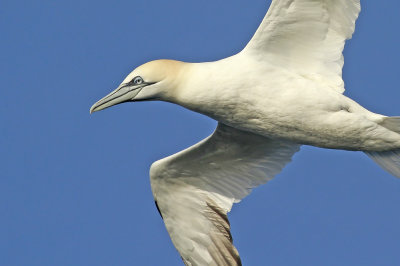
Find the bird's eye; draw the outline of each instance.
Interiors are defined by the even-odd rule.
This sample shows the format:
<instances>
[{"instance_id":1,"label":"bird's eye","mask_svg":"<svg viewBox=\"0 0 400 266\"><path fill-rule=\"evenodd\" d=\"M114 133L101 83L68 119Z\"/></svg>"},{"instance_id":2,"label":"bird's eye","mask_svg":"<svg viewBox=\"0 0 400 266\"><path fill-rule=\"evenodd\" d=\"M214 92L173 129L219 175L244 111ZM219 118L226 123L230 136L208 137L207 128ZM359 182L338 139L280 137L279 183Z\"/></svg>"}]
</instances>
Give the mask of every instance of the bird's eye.
<instances>
[{"instance_id":1,"label":"bird's eye","mask_svg":"<svg viewBox=\"0 0 400 266\"><path fill-rule=\"evenodd\" d=\"M138 76L133 79L133 83L136 85L142 84L143 83L143 79L139 76Z\"/></svg>"}]
</instances>

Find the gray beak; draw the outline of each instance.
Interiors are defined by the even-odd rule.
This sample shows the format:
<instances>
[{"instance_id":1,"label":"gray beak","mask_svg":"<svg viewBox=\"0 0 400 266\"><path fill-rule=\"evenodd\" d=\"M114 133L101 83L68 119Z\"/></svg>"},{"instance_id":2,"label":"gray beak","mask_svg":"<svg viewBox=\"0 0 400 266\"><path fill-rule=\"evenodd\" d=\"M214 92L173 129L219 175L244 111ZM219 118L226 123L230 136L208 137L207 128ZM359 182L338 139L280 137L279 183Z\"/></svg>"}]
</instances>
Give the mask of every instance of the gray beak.
<instances>
[{"instance_id":1,"label":"gray beak","mask_svg":"<svg viewBox=\"0 0 400 266\"><path fill-rule=\"evenodd\" d=\"M135 85L127 83L123 83L125 84L122 84L115 90L100 100L95 103L90 109L90 113L91 113L105 109L114 105L133 100L135 96L139 93L144 86L144 84L140 85Z\"/></svg>"}]
</instances>

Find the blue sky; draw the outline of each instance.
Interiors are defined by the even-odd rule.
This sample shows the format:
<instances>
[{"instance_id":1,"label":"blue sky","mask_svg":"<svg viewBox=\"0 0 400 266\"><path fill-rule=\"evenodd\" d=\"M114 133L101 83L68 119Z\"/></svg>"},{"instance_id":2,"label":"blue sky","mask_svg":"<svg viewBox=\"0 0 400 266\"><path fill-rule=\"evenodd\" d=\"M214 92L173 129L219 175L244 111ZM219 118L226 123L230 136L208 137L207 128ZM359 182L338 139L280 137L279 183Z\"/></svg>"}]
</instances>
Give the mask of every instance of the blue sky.
<instances>
[{"instance_id":1,"label":"blue sky","mask_svg":"<svg viewBox=\"0 0 400 266\"><path fill-rule=\"evenodd\" d=\"M167 58L196 62L216 60L240 51L251 37L271 2L264 0L242 1L141 0L121 1L18 1L2 0L0 4L0 100L0 170L0 264L9 266L24 265L182 265L154 205L148 177L148 168L153 161L174 153L208 136L216 125L215 121L171 104L154 102L123 104L90 116L89 109L92 104L116 87L133 68L149 60ZM363 154L303 147L291 163L272 181L256 190L247 198L235 206L229 215L235 244L241 255L244 265L400 265L399 247L400 243L400 181L386 173ZM347 89L346 94L371 110L385 115L400 115L399 64L399 0L362 1L363 8L354 37L346 46L344 76Z\"/></svg>"}]
</instances>

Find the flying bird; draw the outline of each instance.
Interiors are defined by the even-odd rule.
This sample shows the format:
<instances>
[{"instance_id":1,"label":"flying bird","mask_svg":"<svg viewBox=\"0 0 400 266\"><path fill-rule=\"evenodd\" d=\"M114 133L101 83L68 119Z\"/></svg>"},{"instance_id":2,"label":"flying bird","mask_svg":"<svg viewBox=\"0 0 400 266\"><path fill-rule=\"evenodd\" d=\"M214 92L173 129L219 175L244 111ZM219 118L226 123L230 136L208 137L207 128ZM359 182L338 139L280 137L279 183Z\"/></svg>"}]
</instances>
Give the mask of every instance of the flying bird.
<instances>
[{"instance_id":1,"label":"flying bird","mask_svg":"<svg viewBox=\"0 0 400 266\"><path fill-rule=\"evenodd\" d=\"M158 60L149 62L133 70L115 90L94 104L90 109L91 113L125 102L160 100L177 104L210 117L218 121L218 126L212 135L189 148L152 164L150 171L150 181L155 201L172 241L186 265L241 265L239 254L233 244L227 214L233 205L248 195L252 188L267 182L280 172L302 145L309 145L325 148L364 152L383 168L395 176L400 178L400 117L390 117L371 112L343 94L345 87L342 78L343 57L342 53L346 40L351 38L360 9L360 0L272 0L269 10L255 34L245 48L237 54L215 62L189 63L171 60Z\"/></svg>"}]
</instances>

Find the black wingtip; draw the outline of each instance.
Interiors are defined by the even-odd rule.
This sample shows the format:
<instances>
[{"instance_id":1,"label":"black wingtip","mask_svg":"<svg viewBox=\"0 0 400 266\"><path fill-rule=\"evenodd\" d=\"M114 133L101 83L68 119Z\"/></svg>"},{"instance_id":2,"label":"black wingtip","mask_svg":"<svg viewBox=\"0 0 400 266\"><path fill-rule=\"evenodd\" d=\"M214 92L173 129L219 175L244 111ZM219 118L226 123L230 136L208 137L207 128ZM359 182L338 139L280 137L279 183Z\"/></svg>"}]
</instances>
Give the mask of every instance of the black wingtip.
<instances>
[{"instance_id":1,"label":"black wingtip","mask_svg":"<svg viewBox=\"0 0 400 266\"><path fill-rule=\"evenodd\" d=\"M163 220L163 217L159 208L157 201L154 201L159 214L160 214L160 215Z\"/></svg>"}]
</instances>

